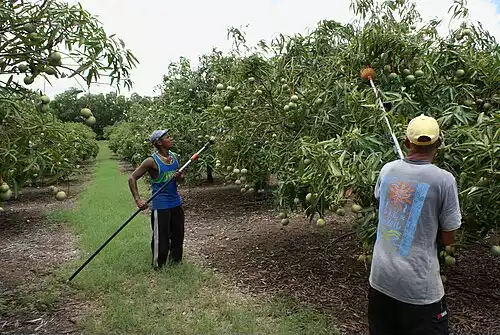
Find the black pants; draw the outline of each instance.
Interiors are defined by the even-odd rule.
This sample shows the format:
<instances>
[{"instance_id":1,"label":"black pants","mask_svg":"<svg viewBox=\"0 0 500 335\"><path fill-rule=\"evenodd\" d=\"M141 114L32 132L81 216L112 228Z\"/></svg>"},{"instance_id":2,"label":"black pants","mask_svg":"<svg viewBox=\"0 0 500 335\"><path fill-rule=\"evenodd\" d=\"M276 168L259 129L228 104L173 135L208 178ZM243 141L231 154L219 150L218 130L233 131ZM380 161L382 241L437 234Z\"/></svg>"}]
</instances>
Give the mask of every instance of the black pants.
<instances>
[{"instance_id":1,"label":"black pants","mask_svg":"<svg viewBox=\"0 0 500 335\"><path fill-rule=\"evenodd\" d=\"M369 294L368 314L370 335L388 335L392 334L419 335L449 335L447 309L446 303L444 298L439 302L427 305L416 305L404 303L394 299L370 287Z\"/></svg>"},{"instance_id":2,"label":"black pants","mask_svg":"<svg viewBox=\"0 0 500 335\"><path fill-rule=\"evenodd\" d=\"M184 234L184 224L185 218L182 206L178 206L170 209L153 210L151 214L152 236L151 246L153 257L153 267L158 268L166 264L169 254L171 263L178 263L182 261Z\"/></svg>"}]
</instances>

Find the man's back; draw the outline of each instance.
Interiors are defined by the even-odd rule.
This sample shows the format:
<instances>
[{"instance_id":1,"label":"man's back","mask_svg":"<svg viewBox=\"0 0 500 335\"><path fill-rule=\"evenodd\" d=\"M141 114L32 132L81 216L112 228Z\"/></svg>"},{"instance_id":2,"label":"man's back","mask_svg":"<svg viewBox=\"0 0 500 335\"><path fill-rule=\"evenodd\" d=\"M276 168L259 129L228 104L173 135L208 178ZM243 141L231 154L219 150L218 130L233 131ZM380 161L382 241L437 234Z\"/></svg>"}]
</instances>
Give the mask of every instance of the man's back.
<instances>
[{"instance_id":1,"label":"man's back","mask_svg":"<svg viewBox=\"0 0 500 335\"><path fill-rule=\"evenodd\" d=\"M461 220L456 183L452 174L427 162L413 162L405 159L391 162L382 167L375 190L375 196L379 201L379 224L376 243L374 249L370 279L371 286L386 295L403 302L419 305L430 304L440 300L445 295L439 272L436 238L439 224L442 231L450 231L459 228Z\"/></svg>"}]
</instances>

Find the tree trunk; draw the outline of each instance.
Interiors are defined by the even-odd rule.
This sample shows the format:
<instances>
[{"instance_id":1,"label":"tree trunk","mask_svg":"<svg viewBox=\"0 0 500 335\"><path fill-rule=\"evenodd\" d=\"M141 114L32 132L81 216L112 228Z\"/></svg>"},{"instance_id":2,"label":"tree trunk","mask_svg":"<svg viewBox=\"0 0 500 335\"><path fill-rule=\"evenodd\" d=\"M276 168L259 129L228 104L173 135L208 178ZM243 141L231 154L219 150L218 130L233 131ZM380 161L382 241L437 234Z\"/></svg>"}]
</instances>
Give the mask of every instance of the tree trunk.
<instances>
[{"instance_id":1,"label":"tree trunk","mask_svg":"<svg viewBox=\"0 0 500 335\"><path fill-rule=\"evenodd\" d=\"M213 183L214 181L212 172L214 171L212 169L209 165L207 168L207 182L209 183Z\"/></svg>"}]
</instances>

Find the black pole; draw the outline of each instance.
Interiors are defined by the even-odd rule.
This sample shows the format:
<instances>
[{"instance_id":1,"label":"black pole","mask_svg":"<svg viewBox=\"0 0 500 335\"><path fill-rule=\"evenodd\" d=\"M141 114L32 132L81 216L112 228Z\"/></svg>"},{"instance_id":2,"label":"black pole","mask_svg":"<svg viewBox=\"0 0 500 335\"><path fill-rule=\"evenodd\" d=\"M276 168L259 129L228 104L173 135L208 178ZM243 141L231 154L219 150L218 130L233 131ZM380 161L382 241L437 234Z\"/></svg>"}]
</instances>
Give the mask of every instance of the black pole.
<instances>
[{"instance_id":1,"label":"black pole","mask_svg":"<svg viewBox=\"0 0 500 335\"><path fill-rule=\"evenodd\" d=\"M136 212L123 223L103 244L82 264L71 276L67 281L68 282L72 280L87 264L91 262L94 257L124 228L135 216L143 210L140 207ZM210 145L214 143L212 139L208 142L196 153L177 171L181 172L194 161L198 158L199 154L206 150ZM149 198L146 203L147 204L153 200L159 193L161 191L173 180L172 176L168 181Z\"/></svg>"}]
</instances>

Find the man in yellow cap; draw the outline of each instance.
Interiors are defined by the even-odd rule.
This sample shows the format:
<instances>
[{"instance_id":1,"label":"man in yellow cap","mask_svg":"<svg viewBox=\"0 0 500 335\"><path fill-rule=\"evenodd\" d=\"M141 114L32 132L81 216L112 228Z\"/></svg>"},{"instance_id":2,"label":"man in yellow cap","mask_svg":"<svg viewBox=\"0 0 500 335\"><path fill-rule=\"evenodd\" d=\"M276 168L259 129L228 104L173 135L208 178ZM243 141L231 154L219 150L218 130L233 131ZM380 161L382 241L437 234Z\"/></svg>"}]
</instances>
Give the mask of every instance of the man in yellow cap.
<instances>
[{"instance_id":1,"label":"man in yellow cap","mask_svg":"<svg viewBox=\"0 0 500 335\"><path fill-rule=\"evenodd\" d=\"M439 126L435 119L421 114L408 123L405 145L408 149L408 157L384 165L380 172L374 194L379 203L379 220L376 243L374 247L370 277L370 284L368 312L370 334L397 334L416 335L449 334L448 319L437 249L438 237L445 246L454 243L457 229L461 226L461 216L456 182L452 174L436 166L432 162L442 142Z\"/></svg>"}]
</instances>

